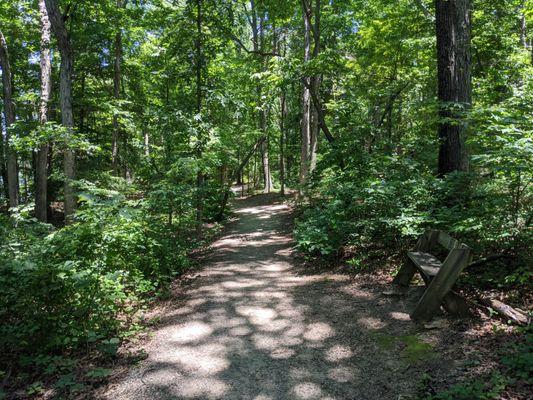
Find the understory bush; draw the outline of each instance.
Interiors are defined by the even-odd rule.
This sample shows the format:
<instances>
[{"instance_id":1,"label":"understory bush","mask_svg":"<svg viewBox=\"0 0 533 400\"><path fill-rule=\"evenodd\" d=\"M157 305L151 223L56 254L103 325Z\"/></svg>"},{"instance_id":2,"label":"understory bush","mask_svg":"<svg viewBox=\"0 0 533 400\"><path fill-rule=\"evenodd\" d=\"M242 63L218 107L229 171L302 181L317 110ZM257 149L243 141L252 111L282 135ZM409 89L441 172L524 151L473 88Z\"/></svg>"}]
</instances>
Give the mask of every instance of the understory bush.
<instances>
[{"instance_id":1,"label":"understory bush","mask_svg":"<svg viewBox=\"0 0 533 400\"><path fill-rule=\"evenodd\" d=\"M427 229L443 229L473 247L477 257L493 254L515 254L526 260L531 239L531 189L528 185L531 173L522 166L519 184L516 176L503 171L490 173L482 177L478 172L449 174L445 179L436 178L431 170L413 159L390 157L370 160L369 174L354 175L331 170L322 172L323 176L318 188L309 190L309 203L302 206L296 222L295 235L299 249L305 254L324 257L336 256L347 246L371 245L395 250L410 244ZM517 269L526 267L522 262Z\"/></svg>"},{"instance_id":2,"label":"understory bush","mask_svg":"<svg viewBox=\"0 0 533 400\"><path fill-rule=\"evenodd\" d=\"M56 231L52 226L40 223L29 217L28 211L20 210L10 218L2 217L0 228L4 240L0 246L0 352L7 359L18 354L69 350L114 337L134 323L136 312L142 307L145 300L155 295L172 277L181 272L190 264L187 254L193 244L190 240L182 239L175 226L169 223L165 215L156 214L150 211L150 202L139 196L127 196L117 191L88 188L80 197L82 204L72 223Z\"/></svg>"}]
</instances>

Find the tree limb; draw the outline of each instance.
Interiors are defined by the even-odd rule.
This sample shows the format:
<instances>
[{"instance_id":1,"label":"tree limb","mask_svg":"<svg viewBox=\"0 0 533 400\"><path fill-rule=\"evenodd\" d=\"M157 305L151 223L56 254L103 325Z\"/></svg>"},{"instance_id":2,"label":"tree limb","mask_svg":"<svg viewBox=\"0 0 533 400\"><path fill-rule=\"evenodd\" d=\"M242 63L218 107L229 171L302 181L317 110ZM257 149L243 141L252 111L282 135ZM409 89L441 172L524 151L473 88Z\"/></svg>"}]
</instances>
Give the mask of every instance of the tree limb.
<instances>
[{"instance_id":1,"label":"tree limb","mask_svg":"<svg viewBox=\"0 0 533 400\"><path fill-rule=\"evenodd\" d=\"M331 133L325 122L323 105L322 105L320 100L310 84L307 82L305 78L302 78L302 81L305 87L309 90L314 106L317 111L318 117L318 122L320 127L329 143L333 143L335 140L334 136Z\"/></svg>"}]
</instances>

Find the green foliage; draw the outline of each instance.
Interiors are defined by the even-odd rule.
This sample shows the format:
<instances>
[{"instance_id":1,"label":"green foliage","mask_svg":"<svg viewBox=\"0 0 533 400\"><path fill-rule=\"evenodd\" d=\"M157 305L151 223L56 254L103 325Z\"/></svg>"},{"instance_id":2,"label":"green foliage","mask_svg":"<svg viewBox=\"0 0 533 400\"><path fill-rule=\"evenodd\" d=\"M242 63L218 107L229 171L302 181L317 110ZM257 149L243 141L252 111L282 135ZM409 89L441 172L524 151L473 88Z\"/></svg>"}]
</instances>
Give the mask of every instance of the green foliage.
<instances>
[{"instance_id":1,"label":"green foliage","mask_svg":"<svg viewBox=\"0 0 533 400\"><path fill-rule=\"evenodd\" d=\"M506 370L507 375L514 379L525 381L529 385L533 384L533 334L529 326L530 331L525 333L525 338L522 342L509 346L506 353L502 358L502 363Z\"/></svg>"},{"instance_id":2,"label":"green foliage","mask_svg":"<svg viewBox=\"0 0 533 400\"><path fill-rule=\"evenodd\" d=\"M434 395L430 395L423 398L425 400L491 400L500 398L500 395L506 386L506 380L500 374L493 374L488 382L484 380L477 380L477 379L467 383L454 385L449 389Z\"/></svg>"},{"instance_id":3,"label":"green foliage","mask_svg":"<svg viewBox=\"0 0 533 400\"><path fill-rule=\"evenodd\" d=\"M504 390L511 384L517 381L525 382L527 385L531 385L532 381L533 365L533 337L530 327L526 327L522 340L517 343L507 346L500 351L500 361L502 367L500 371L492 371L487 377L472 379L462 383L458 383L445 390L435 394L420 395L420 399L427 400L484 400L499 399ZM426 387L431 377L426 375L422 381L422 391L426 390Z\"/></svg>"},{"instance_id":4,"label":"green foliage","mask_svg":"<svg viewBox=\"0 0 533 400\"><path fill-rule=\"evenodd\" d=\"M0 286L0 306L2 321L0 328L0 347L4 354L30 351L37 348L44 350L74 348L99 341L103 353L114 354L120 339L109 337L128 328L144 300L156 294L156 289L163 286L174 276L189 266L187 252L191 245L177 237L174 227L158 215L150 213L148 203L143 200L131 200L117 191L92 188L86 184L87 191L79 196L84 204L78 212L74 223L51 233L48 226L18 217L3 220L2 228L10 233L0 248L1 261Z\"/></svg>"}]
</instances>

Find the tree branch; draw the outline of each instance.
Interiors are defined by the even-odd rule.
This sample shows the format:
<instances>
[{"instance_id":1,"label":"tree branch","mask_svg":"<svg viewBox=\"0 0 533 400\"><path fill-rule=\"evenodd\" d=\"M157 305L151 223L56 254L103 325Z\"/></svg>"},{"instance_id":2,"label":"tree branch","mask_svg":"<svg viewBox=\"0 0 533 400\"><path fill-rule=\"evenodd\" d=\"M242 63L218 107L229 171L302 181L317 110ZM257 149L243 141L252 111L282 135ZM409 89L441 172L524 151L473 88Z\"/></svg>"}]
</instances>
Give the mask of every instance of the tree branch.
<instances>
[{"instance_id":1,"label":"tree branch","mask_svg":"<svg viewBox=\"0 0 533 400\"><path fill-rule=\"evenodd\" d=\"M307 82L305 78L302 78L302 81L305 87L309 90L314 106L317 111L318 117L318 122L321 129L323 131L326 138L331 145L335 140L334 136L331 133L325 122L323 105L322 105L320 100L310 84Z\"/></svg>"}]
</instances>

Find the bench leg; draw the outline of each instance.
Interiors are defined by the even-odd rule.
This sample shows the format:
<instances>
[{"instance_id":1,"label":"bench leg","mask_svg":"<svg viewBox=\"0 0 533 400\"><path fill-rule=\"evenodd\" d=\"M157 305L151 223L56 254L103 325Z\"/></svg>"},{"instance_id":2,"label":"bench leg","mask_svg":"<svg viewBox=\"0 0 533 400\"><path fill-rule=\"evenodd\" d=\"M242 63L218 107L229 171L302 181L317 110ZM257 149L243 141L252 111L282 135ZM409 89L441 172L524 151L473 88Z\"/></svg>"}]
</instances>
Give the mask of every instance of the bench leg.
<instances>
[{"instance_id":1,"label":"bench leg","mask_svg":"<svg viewBox=\"0 0 533 400\"><path fill-rule=\"evenodd\" d=\"M411 319L419 321L428 321L432 319L438 311L443 300L446 294L441 295L431 296L427 296L428 291L427 290L419 301L415 309L410 315Z\"/></svg>"},{"instance_id":2,"label":"bench leg","mask_svg":"<svg viewBox=\"0 0 533 400\"><path fill-rule=\"evenodd\" d=\"M408 287L414 275L418 271L414 265L411 260L407 259L403 264L398 273L393 280L393 284L404 287Z\"/></svg>"},{"instance_id":3,"label":"bench leg","mask_svg":"<svg viewBox=\"0 0 533 400\"><path fill-rule=\"evenodd\" d=\"M472 316L472 314L469 306L465 299L454 291L450 291L444 298L444 307L446 311L453 315L460 317L468 317Z\"/></svg>"},{"instance_id":4,"label":"bench leg","mask_svg":"<svg viewBox=\"0 0 533 400\"><path fill-rule=\"evenodd\" d=\"M453 249L450 253L441 267L438 274L432 279L422 297L411 315L411 319L425 321L430 320L439 309L444 299L451 291L459 275L469 262L470 256L470 249Z\"/></svg>"}]
</instances>

